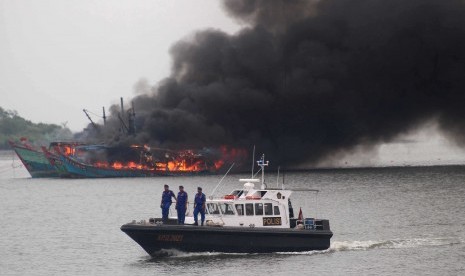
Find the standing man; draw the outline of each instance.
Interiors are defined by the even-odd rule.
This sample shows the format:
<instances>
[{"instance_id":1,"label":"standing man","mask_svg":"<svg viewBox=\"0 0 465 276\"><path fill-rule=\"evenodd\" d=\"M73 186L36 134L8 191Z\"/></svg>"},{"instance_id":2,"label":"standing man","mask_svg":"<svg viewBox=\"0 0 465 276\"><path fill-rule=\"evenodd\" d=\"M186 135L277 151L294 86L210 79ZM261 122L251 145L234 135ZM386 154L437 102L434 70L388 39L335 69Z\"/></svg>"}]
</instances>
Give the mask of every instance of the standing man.
<instances>
[{"instance_id":1,"label":"standing man","mask_svg":"<svg viewBox=\"0 0 465 276\"><path fill-rule=\"evenodd\" d=\"M176 207L178 218L178 224L184 224L185 218L185 214L187 209L188 195L184 190L184 188L181 184L181 186L179 186L179 190L177 198Z\"/></svg>"},{"instance_id":2,"label":"standing man","mask_svg":"<svg viewBox=\"0 0 465 276\"><path fill-rule=\"evenodd\" d=\"M164 186L164 190L162 194L162 198L160 207L162 208L162 221L165 223L167 221L169 212L169 209L172 203L171 198L173 197L176 201L176 197L173 191L169 190L169 186L165 184Z\"/></svg>"},{"instance_id":3,"label":"standing man","mask_svg":"<svg viewBox=\"0 0 465 276\"><path fill-rule=\"evenodd\" d=\"M202 193L202 188L200 187L198 187L198 192L195 196L194 205L194 214L193 212L195 222L194 225L198 226L198 215L199 211L201 215L201 223L202 227L204 225L205 217L205 206L206 198L205 194Z\"/></svg>"}]
</instances>

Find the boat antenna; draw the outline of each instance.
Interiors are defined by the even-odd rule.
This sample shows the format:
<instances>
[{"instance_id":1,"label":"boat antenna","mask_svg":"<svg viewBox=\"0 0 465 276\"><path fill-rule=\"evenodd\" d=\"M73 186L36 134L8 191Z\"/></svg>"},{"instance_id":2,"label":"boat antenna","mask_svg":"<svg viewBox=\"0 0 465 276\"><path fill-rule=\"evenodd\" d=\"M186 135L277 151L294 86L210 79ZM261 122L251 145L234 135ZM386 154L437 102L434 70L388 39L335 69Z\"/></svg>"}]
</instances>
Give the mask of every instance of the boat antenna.
<instances>
[{"instance_id":1,"label":"boat antenna","mask_svg":"<svg viewBox=\"0 0 465 276\"><path fill-rule=\"evenodd\" d=\"M254 177L254 166L255 160L254 162L255 150L255 144L253 148L252 163L252 171L251 169L252 174L251 172L252 180Z\"/></svg>"},{"instance_id":2,"label":"boat antenna","mask_svg":"<svg viewBox=\"0 0 465 276\"><path fill-rule=\"evenodd\" d=\"M277 186L276 186L278 189L279 185L279 180L280 166L278 166L277 177Z\"/></svg>"},{"instance_id":3,"label":"boat antenna","mask_svg":"<svg viewBox=\"0 0 465 276\"><path fill-rule=\"evenodd\" d=\"M319 191L317 189L315 197L316 202L315 211L315 219L319 218L318 217L318 195Z\"/></svg>"},{"instance_id":4,"label":"boat antenna","mask_svg":"<svg viewBox=\"0 0 465 276\"><path fill-rule=\"evenodd\" d=\"M285 177L285 173L283 170L283 175L282 180L283 178L282 183L282 190L284 190Z\"/></svg>"},{"instance_id":5,"label":"boat antenna","mask_svg":"<svg viewBox=\"0 0 465 276\"><path fill-rule=\"evenodd\" d=\"M232 169L235 164L236 163L232 163L232 164L225 174L221 179L217 185L213 190L210 196L210 197L214 197L213 196L216 190L219 186L223 180L229 172Z\"/></svg>"},{"instance_id":6,"label":"boat antenna","mask_svg":"<svg viewBox=\"0 0 465 276\"><path fill-rule=\"evenodd\" d=\"M267 188L264 180L264 168L269 165L269 161L264 162L265 158L265 156L263 153L262 156L260 160L258 161L257 162L258 166L262 167L261 168L262 174L261 185L261 189L265 189Z\"/></svg>"}]
</instances>

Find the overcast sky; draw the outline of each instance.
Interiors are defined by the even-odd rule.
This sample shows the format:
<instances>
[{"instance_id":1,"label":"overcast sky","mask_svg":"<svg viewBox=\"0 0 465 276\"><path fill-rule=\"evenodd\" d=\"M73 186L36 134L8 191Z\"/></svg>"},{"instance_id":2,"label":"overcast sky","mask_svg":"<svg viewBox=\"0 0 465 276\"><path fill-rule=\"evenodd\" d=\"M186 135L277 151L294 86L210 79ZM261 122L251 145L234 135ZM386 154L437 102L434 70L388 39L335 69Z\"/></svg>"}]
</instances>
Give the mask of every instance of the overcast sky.
<instances>
[{"instance_id":1,"label":"overcast sky","mask_svg":"<svg viewBox=\"0 0 465 276\"><path fill-rule=\"evenodd\" d=\"M172 44L196 31L214 27L233 34L241 27L222 11L220 2L215 0L194 1L190 0L161 1L149 0L109 0L101 1L79 0L43 0L39 1L13 0L0 0L0 106L6 109L15 110L22 116L32 121L58 124L66 122L73 131L81 131L89 122L82 111L83 107L100 116L102 106L108 107L119 102L119 96L129 100L134 94L134 84L144 77L152 86L169 74L171 63L169 51ZM464 151L446 140L431 127L429 130L410 135L409 139L416 143L402 141L381 146L375 155L371 153L365 156L356 153L358 163L350 162L355 159L350 154L338 162L343 166L378 164L386 165L417 164L424 162L449 163L465 162ZM97 122L99 117L92 115Z\"/></svg>"},{"instance_id":2,"label":"overcast sky","mask_svg":"<svg viewBox=\"0 0 465 276\"><path fill-rule=\"evenodd\" d=\"M171 63L169 51L172 44L196 30L216 28L233 34L240 27L222 11L220 1L213 0L203 1L182 0L168 1L142 0L107 0L101 1L79 0L28 0L0 0L0 106L6 109L16 110L22 116L34 122L54 123L59 124L65 122L74 131L82 130L89 122L82 111L83 107L101 116L102 105L108 108L111 104L119 102L119 97L130 98L134 93L134 84L143 77L152 85L169 75Z\"/></svg>"}]
</instances>

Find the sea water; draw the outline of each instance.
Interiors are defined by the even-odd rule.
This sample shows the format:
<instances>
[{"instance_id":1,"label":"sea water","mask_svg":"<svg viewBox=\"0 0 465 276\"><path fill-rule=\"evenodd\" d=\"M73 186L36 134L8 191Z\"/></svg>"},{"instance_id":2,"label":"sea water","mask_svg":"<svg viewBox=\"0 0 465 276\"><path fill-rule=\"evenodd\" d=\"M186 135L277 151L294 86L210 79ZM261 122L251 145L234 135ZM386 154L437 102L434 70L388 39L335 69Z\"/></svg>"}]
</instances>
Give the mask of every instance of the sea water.
<instances>
[{"instance_id":1,"label":"sea water","mask_svg":"<svg viewBox=\"0 0 465 276\"><path fill-rule=\"evenodd\" d=\"M327 218L334 233L329 250L320 251L262 254L225 254L212 252L190 253L168 250L156 258L152 258L119 229L122 224L161 215L160 202L163 184L168 184L176 192L179 185L183 185L192 200L196 187L201 186L207 195L215 188L222 176L98 179L31 179L26 171L9 158L0 159L0 246L0 275L232 275L465 275L465 166L415 167L315 170L286 173L284 188L309 188L321 190L318 194L307 192L293 193L293 204L296 214L301 207L304 217ZM251 176L244 174L227 175L215 195L222 195L241 187L237 179ZM269 186L282 186L282 178L277 181L277 174L271 173L265 177Z\"/></svg>"}]
</instances>

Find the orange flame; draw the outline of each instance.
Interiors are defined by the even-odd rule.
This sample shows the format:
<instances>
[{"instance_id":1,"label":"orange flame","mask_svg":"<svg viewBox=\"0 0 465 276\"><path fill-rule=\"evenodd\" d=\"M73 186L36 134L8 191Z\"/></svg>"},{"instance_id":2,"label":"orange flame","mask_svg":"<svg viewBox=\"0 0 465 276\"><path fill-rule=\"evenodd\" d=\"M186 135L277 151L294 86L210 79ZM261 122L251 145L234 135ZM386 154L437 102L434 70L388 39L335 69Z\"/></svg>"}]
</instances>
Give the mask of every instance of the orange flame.
<instances>
[{"instance_id":1,"label":"orange flame","mask_svg":"<svg viewBox=\"0 0 465 276\"><path fill-rule=\"evenodd\" d=\"M135 145L131 145L132 148L141 147L144 149L141 153L141 158L140 162L132 161L125 162L121 160L116 161L110 164L109 162L101 160L92 163L93 165L100 168L106 168L118 170L151 170L177 172L190 172L213 171L219 170L226 164L232 163L242 159L247 158L247 150L225 146L220 147L218 156L213 159L212 156L204 156L192 150L179 151L175 154L165 155L167 160L161 161L155 161L150 153L150 147L146 145L142 146ZM63 151L67 154L74 154L74 147L66 147Z\"/></svg>"},{"instance_id":2,"label":"orange flame","mask_svg":"<svg viewBox=\"0 0 465 276\"><path fill-rule=\"evenodd\" d=\"M218 160L214 162L215 169L217 169L217 170L221 168L224 164L224 161L222 160Z\"/></svg>"},{"instance_id":3,"label":"orange flame","mask_svg":"<svg viewBox=\"0 0 465 276\"><path fill-rule=\"evenodd\" d=\"M93 164L95 166L101 168L108 168L109 166L110 165L106 162L97 162Z\"/></svg>"}]
</instances>

